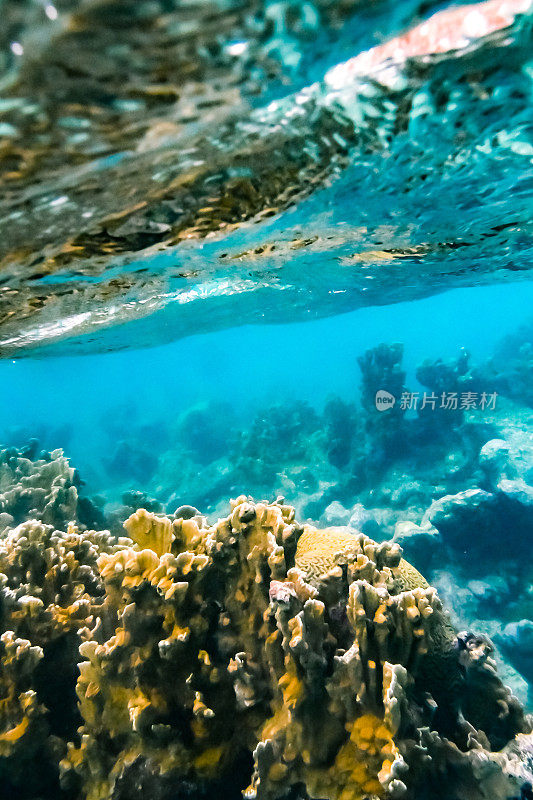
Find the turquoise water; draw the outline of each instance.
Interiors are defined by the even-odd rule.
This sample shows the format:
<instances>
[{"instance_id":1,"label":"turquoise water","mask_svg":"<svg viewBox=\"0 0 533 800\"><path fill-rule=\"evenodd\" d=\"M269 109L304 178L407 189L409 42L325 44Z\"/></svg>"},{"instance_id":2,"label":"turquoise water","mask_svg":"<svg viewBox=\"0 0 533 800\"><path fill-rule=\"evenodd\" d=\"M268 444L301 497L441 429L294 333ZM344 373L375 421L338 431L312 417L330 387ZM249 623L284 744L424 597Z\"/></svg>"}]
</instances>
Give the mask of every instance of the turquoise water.
<instances>
[{"instance_id":1,"label":"turquoise water","mask_svg":"<svg viewBox=\"0 0 533 800\"><path fill-rule=\"evenodd\" d=\"M0 377L7 390L0 398L0 438L7 444L21 446L34 434L46 449L64 448L84 477L93 475L100 464L102 452L115 448L119 440L150 424L165 430L194 406L221 401L228 404L236 416L249 420L269 405L305 402L320 410L332 394L348 402L357 402L360 390L361 374L357 360L365 351L382 343L402 342L404 346L403 366L412 385L420 387L415 376L417 366L425 360L454 359L464 347L479 365L489 359L500 341L530 320L533 303L533 283L528 282L451 291L418 301L364 309L318 321L286 325L235 327L214 333L187 337L175 343L160 347L91 356L37 359L12 359L0 363ZM88 483L93 491L107 490L116 500L124 485L114 488L112 473ZM176 445L162 436L154 454L157 458ZM102 420L112 418L116 429L102 431ZM129 488L137 488L134 475L125 477ZM123 412L127 409L135 410L133 418ZM247 378L241 383L243 369Z\"/></svg>"},{"instance_id":2,"label":"turquoise water","mask_svg":"<svg viewBox=\"0 0 533 800\"><path fill-rule=\"evenodd\" d=\"M532 8L523 0L455 6L423 0L271 2L149 0L0 0L0 384L0 800L240 800L311 800L531 800L533 796L533 312L533 115Z\"/></svg>"}]
</instances>

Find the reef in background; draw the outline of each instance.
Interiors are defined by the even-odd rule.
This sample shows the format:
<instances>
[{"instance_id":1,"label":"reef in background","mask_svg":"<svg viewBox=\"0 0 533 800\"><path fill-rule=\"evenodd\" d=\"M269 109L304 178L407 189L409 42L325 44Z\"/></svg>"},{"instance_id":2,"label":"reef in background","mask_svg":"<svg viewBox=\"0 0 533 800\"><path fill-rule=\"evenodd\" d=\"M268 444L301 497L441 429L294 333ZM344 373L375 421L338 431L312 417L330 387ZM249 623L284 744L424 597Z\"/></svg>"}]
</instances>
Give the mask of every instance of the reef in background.
<instances>
[{"instance_id":1,"label":"reef in background","mask_svg":"<svg viewBox=\"0 0 533 800\"><path fill-rule=\"evenodd\" d=\"M0 546L2 636L0 642L0 794L25 800L123 800L225 797L264 800L287 798L454 800L522 800L531 796L533 777L532 721L497 676L489 639L466 632L456 634L434 590L402 556L399 544L381 543L343 528L320 529L296 523L294 509L282 503L256 503L243 496L232 502L231 513L211 526L193 507L181 507L173 517L140 509L125 522L127 538L90 530L74 521L64 526L63 508L58 508L59 530L41 520L50 495L45 490L33 509L41 518L6 527Z\"/></svg>"},{"instance_id":2,"label":"reef in background","mask_svg":"<svg viewBox=\"0 0 533 800\"><path fill-rule=\"evenodd\" d=\"M227 498L246 492L271 500L283 496L295 507L297 518L321 527L340 526L366 534L378 542L394 539L437 590L451 612L456 628L473 629L490 637L498 645L495 655L501 675L522 703L533 709L532 635L532 563L526 554L533 525L533 413L527 388L531 367L531 324L502 342L489 362L474 364L463 350L456 358L421 363L416 371L417 384L405 375L402 346L382 344L361 357L361 397L330 397L321 410L301 400L272 398L275 404L254 411L248 420L227 403L218 402L190 407L177 417L168 406L156 409L133 405L111 408L93 422L33 431L5 431L12 446L39 434L48 450L41 450L35 441L17 450L11 447L0 455L0 531L34 517L63 531L73 518L82 527L108 530L121 537L123 521L141 507L158 514L182 514L184 502L203 510L211 523L227 513ZM406 409L398 399L394 410L377 412L374 394L383 388L399 397L411 388L419 391L418 408ZM480 398L483 392L497 391L496 408L460 408L462 396ZM60 451L51 449L61 445L76 457L87 486ZM440 408L442 394L457 394L457 408ZM422 407L423 390L438 400ZM101 490L101 498L86 495Z\"/></svg>"},{"instance_id":3,"label":"reef in background","mask_svg":"<svg viewBox=\"0 0 533 800\"><path fill-rule=\"evenodd\" d=\"M69 521L76 520L85 525L104 526L104 514L89 498L81 496L78 491L81 482L76 470L72 468L60 449L50 452L40 450L37 439L32 439L28 445L20 449L10 448L0 451L0 535L7 528L29 519L36 520L55 525L64 530Z\"/></svg>"}]
</instances>

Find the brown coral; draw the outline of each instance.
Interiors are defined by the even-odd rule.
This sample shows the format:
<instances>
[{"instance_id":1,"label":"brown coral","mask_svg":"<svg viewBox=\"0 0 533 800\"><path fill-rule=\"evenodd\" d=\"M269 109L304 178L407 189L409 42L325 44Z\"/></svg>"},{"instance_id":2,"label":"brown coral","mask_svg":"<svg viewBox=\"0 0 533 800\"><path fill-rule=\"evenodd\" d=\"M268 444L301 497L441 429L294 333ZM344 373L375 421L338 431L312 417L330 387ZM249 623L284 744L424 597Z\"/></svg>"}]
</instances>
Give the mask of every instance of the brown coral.
<instances>
[{"instance_id":1,"label":"brown coral","mask_svg":"<svg viewBox=\"0 0 533 800\"><path fill-rule=\"evenodd\" d=\"M138 785L156 785L165 800L188 785L192 794L221 791L232 775L247 780L241 753L254 751L254 767L246 798L275 800L299 785L311 796L339 800L415 796L421 784L436 785L435 798L444 798L434 777L451 767L445 797L463 800L468 775L474 780L476 759L470 749L481 747L507 789L506 757L491 752L491 741L508 742L519 732L528 732L528 723L484 659L458 644L434 589L402 560L400 548L336 530L322 531L296 523L290 506L253 503L243 496L234 502L230 516L204 528L201 518L172 520L140 510L126 524L135 544L100 556L98 563L107 599L97 610L92 639L82 644L78 694L83 721L81 746L72 745L61 765L65 782L78 775L86 800L114 798L135 774ZM466 718L487 724L471 710L474 694L477 705L506 702L513 712L491 722L490 737ZM460 758L462 773L455 786L452 765ZM433 738L427 741L422 732L431 725ZM481 677L490 669L490 680Z\"/></svg>"},{"instance_id":2,"label":"brown coral","mask_svg":"<svg viewBox=\"0 0 533 800\"><path fill-rule=\"evenodd\" d=\"M73 737L81 720L76 706L74 689L77 675L78 647L88 626L93 624L93 608L103 601L104 587L96 563L100 553L115 551L123 546L112 538L108 532L80 531L72 524L65 533L34 519L7 531L0 543L0 622L4 631L0 655L0 775L8 787L5 795L20 798L58 795L58 763L62 747L53 737ZM28 779L24 772L37 757L40 762L40 774Z\"/></svg>"}]
</instances>

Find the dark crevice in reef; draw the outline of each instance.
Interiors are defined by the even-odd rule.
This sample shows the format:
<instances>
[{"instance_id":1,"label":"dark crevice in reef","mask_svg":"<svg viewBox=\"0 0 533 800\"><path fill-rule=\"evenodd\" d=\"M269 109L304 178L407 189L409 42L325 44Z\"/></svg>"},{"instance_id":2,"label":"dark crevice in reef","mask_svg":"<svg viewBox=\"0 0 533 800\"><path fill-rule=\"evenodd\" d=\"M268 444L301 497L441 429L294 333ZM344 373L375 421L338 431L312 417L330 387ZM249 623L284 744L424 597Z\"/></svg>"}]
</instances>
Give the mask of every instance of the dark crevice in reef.
<instances>
[{"instance_id":1,"label":"dark crevice in reef","mask_svg":"<svg viewBox=\"0 0 533 800\"><path fill-rule=\"evenodd\" d=\"M249 752L242 751L232 764L230 769L217 780L210 781L204 786L199 786L196 781L171 777L162 777L160 773L146 758L139 756L124 772L116 784L111 800L181 800L242 800L242 792L249 783L252 774L253 760Z\"/></svg>"},{"instance_id":2,"label":"dark crevice in reef","mask_svg":"<svg viewBox=\"0 0 533 800\"><path fill-rule=\"evenodd\" d=\"M68 792L64 792L59 783L59 771L51 760L48 745L29 750L20 761L16 772L14 773L9 764L0 759L0 800L75 800L75 795Z\"/></svg>"},{"instance_id":3,"label":"dark crevice in reef","mask_svg":"<svg viewBox=\"0 0 533 800\"><path fill-rule=\"evenodd\" d=\"M34 687L39 700L47 709L46 719L51 734L67 740L74 741L77 737L77 730L82 723L82 719L77 706L76 685L79 673L77 665L77 656L81 641L78 635L73 632L45 645L43 649L44 656L37 666L34 675Z\"/></svg>"}]
</instances>

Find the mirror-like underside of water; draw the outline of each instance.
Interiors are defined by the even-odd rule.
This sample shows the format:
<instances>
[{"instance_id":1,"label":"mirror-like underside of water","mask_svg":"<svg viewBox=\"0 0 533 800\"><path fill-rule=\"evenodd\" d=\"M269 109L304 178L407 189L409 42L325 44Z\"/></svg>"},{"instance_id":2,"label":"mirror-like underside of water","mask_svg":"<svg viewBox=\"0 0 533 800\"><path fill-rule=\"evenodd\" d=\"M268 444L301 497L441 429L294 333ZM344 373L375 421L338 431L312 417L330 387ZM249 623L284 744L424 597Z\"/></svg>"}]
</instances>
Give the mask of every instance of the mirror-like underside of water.
<instances>
[{"instance_id":1,"label":"mirror-like underside of water","mask_svg":"<svg viewBox=\"0 0 533 800\"><path fill-rule=\"evenodd\" d=\"M68 3L49 28L18 36L22 52L6 70L1 103L0 195L0 350L4 355L143 346L240 322L289 321L424 296L446 288L528 275L531 265L531 113L532 78L530 17L519 4L499 15L489 9L479 23L475 13L432 18L409 37L391 38L432 9L382 2L361 10L357 3L304 5L191 4L88 2L69 12ZM7 3L13 39L19 5Z\"/></svg>"}]
</instances>

